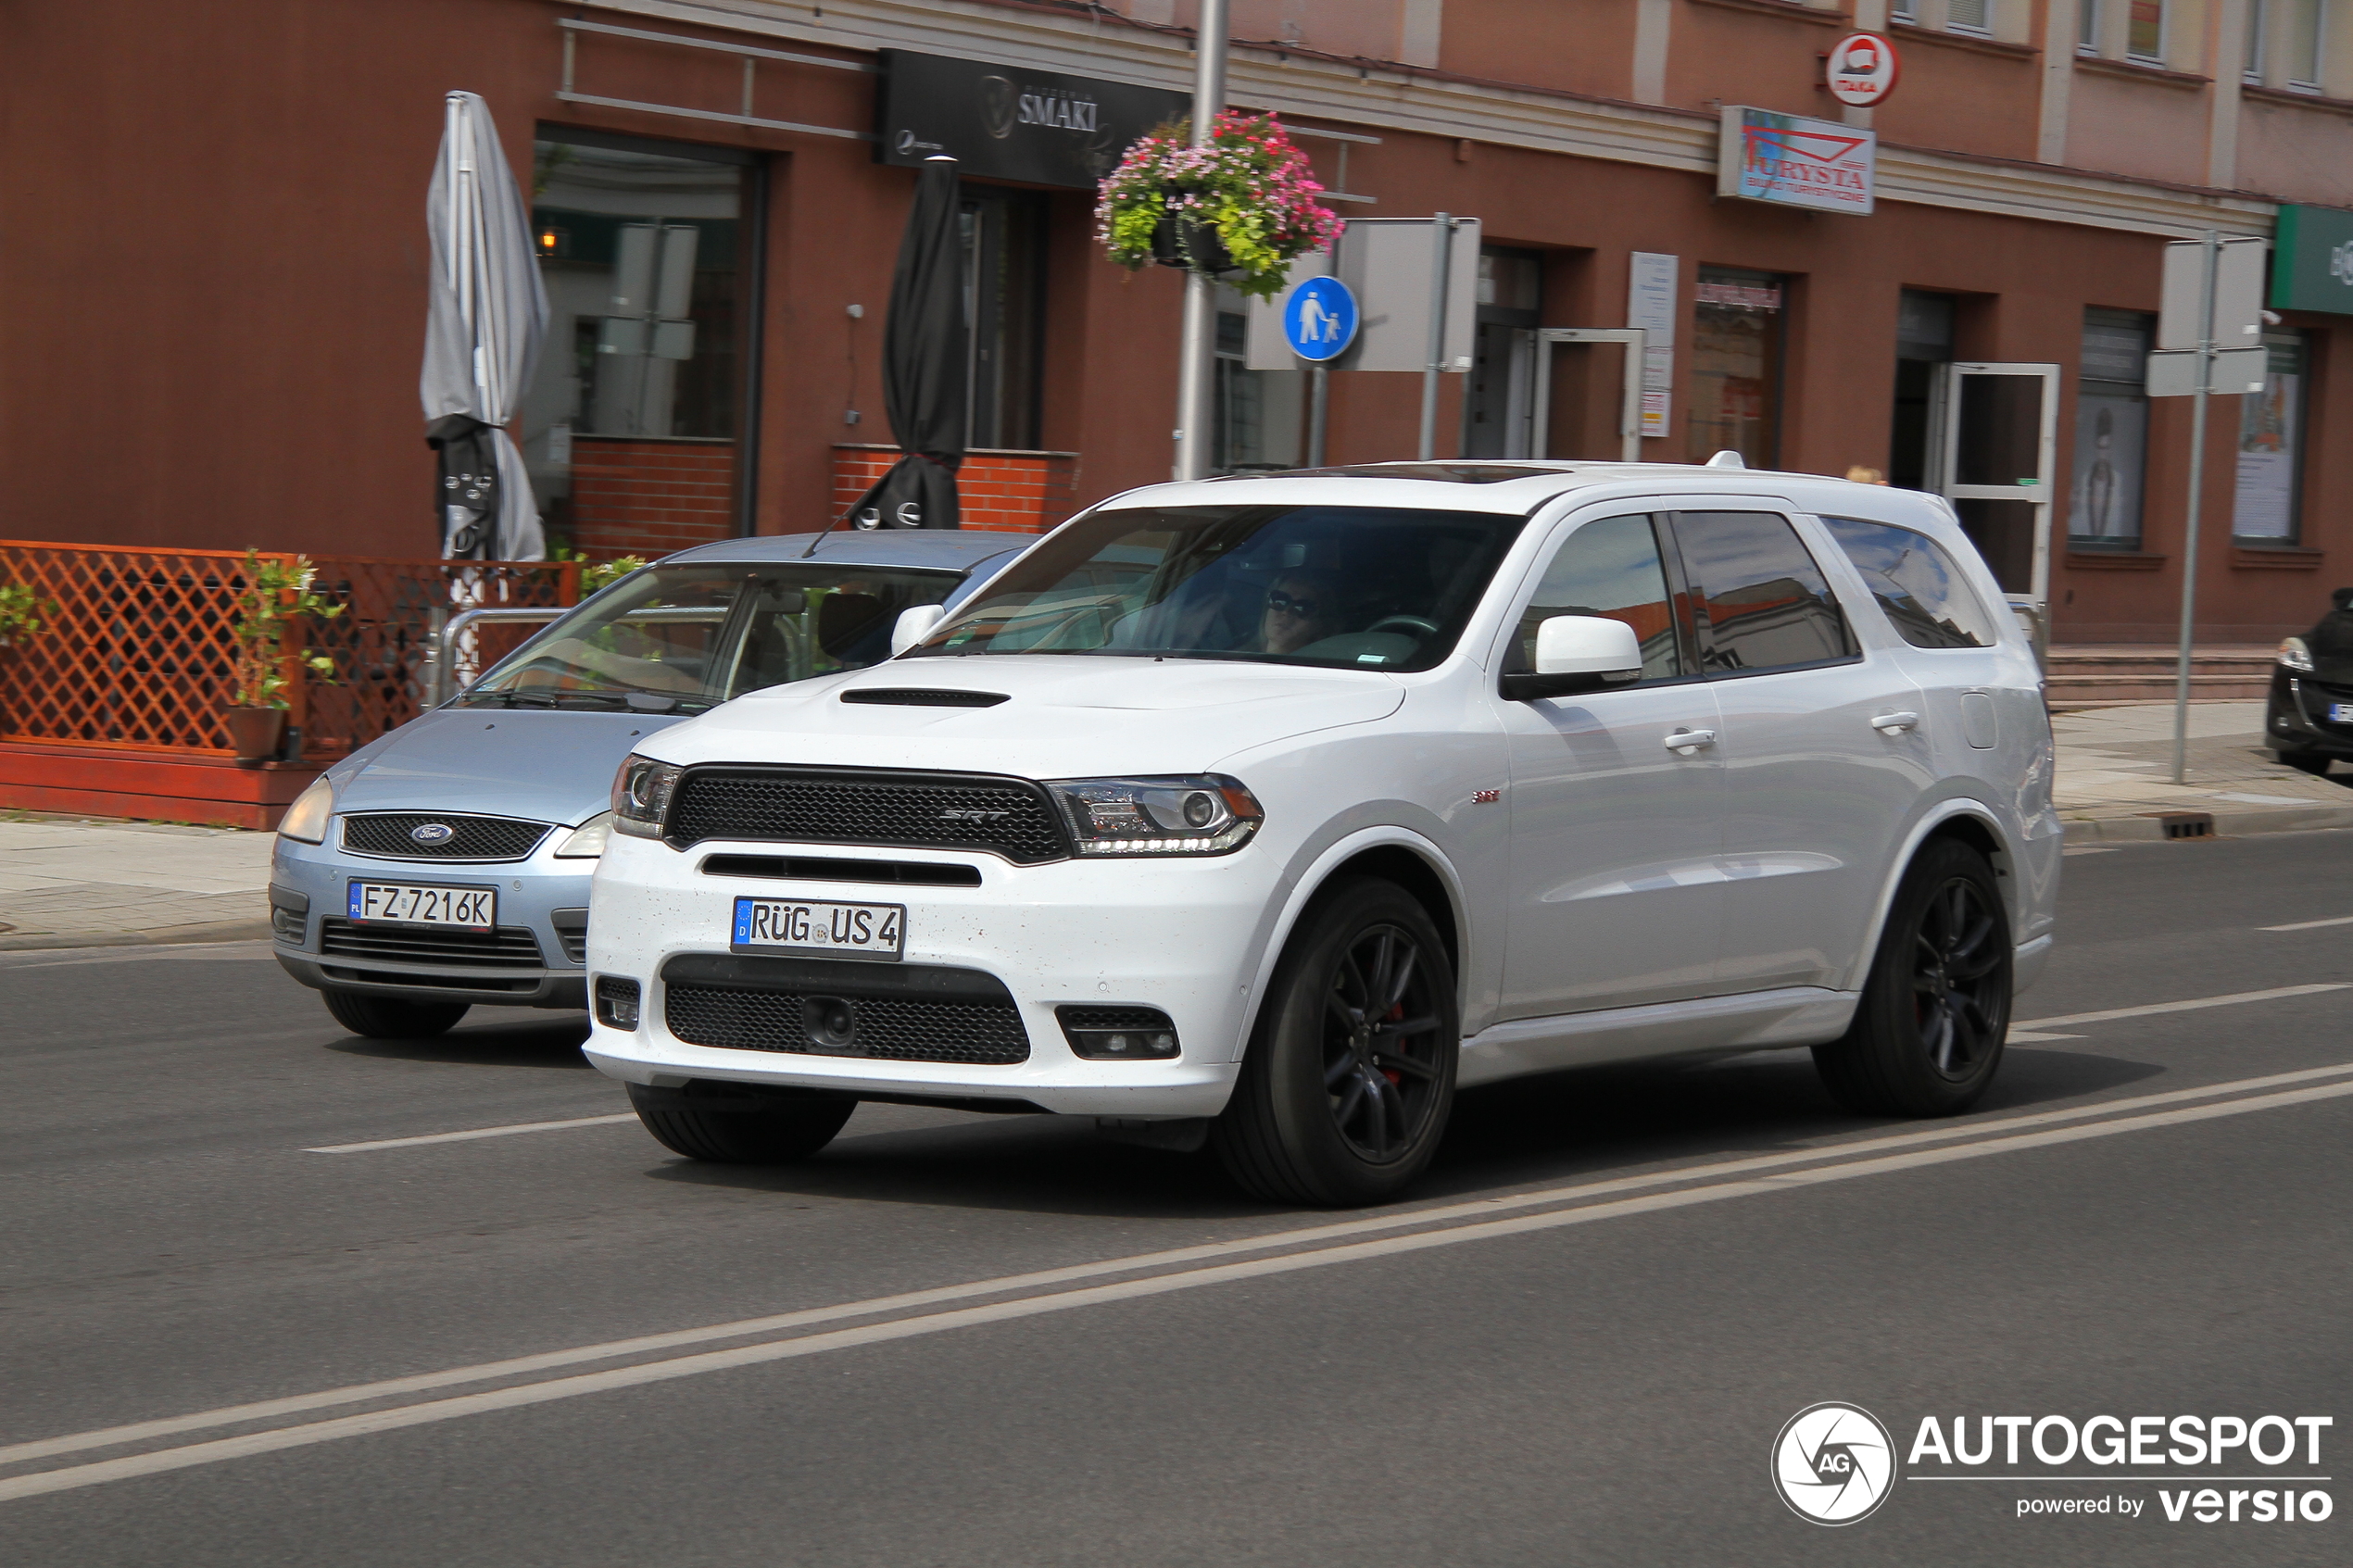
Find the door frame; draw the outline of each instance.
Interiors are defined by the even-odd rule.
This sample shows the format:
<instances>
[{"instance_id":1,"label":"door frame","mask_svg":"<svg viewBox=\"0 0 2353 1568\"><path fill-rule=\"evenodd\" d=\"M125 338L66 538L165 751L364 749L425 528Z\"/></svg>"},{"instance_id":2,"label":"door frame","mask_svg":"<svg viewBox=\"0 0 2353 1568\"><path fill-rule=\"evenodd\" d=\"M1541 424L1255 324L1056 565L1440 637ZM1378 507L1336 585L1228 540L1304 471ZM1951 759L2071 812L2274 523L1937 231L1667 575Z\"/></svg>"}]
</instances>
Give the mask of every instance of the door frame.
<instances>
[{"instance_id":1,"label":"door frame","mask_svg":"<svg viewBox=\"0 0 2353 1568\"><path fill-rule=\"evenodd\" d=\"M1646 332L1642 329L1536 328L1532 367L1534 382L1529 448L1532 460L1545 459L1550 410L1553 348L1559 344L1621 344L1626 348L1618 433L1621 440L1621 462L1641 462L1642 410Z\"/></svg>"},{"instance_id":2,"label":"door frame","mask_svg":"<svg viewBox=\"0 0 2353 1568\"><path fill-rule=\"evenodd\" d=\"M2035 508L2028 596L2038 615L2048 605L2051 533L2056 495L2056 443L2061 367L2055 363L1953 361L1936 365L1931 384L1927 474L1933 492L1951 500L1977 498L2031 502ZM1961 380L1969 376L2037 377L2042 383L2036 481L2032 485L1966 485L1956 483Z\"/></svg>"}]
</instances>

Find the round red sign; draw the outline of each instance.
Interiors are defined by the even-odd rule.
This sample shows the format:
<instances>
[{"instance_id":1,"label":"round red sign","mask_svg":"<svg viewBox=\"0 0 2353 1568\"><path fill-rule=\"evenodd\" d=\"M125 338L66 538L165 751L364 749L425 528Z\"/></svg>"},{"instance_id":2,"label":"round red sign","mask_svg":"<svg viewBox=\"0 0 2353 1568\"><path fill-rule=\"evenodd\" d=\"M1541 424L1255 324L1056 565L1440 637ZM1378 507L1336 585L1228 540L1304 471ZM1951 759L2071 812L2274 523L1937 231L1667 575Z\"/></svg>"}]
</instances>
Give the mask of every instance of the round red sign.
<instances>
[{"instance_id":1,"label":"round red sign","mask_svg":"<svg viewBox=\"0 0 2353 1568\"><path fill-rule=\"evenodd\" d=\"M1900 62L1894 44L1887 38L1866 32L1855 32L1841 39L1830 49L1824 64L1828 89L1842 104L1856 107L1871 107L1884 101L1893 93L1900 74Z\"/></svg>"}]
</instances>

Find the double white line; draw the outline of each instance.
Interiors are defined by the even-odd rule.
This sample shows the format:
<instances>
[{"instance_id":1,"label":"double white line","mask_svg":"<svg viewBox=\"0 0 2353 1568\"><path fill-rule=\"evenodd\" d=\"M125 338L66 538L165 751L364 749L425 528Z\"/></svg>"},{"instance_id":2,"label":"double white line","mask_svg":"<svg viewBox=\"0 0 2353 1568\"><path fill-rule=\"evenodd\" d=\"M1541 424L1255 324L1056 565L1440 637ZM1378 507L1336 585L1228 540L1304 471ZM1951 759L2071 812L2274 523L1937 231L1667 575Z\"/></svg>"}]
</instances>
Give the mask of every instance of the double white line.
<instances>
[{"instance_id":1,"label":"double white line","mask_svg":"<svg viewBox=\"0 0 2353 1568\"><path fill-rule=\"evenodd\" d=\"M1633 1215L2353 1096L2353 1063L2032 1113L1428 1208L1410 1209L1281 1232L587 1346L0 1447L0 1470L101 1449L135 1447L197 1432L245 1426L236 1434L0 1478L0 1501L585 1395L1050 1313ZM401 1404L409 1397L472 1384L499 1385L474 1392ZM376 1407L313 1422L286 1419L354 1405ZM627 1363L558 1376L541 1375L601 1361ZM735 1339L735 1346L674 1353Z\"/></svg>"}]
</instances>

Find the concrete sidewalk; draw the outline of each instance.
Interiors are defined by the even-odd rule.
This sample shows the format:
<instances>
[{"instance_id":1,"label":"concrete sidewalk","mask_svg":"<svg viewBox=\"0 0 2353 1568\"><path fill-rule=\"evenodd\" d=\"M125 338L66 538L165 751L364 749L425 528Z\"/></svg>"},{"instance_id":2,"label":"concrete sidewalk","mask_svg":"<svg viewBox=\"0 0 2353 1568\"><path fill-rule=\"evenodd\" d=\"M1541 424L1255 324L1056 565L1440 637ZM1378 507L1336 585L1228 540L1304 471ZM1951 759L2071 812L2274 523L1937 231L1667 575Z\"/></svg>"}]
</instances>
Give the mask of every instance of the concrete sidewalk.
<instances>
[{"instance_id":1,"label":"concrete sidewalk","mask_svg":"<svg viewBox=\"0 0 2353 1568\"><path fill-rule=\"evenodd\" d=\"M156 823L23 818L0 822L0 949L244 939L269 935L266 894L272 834ZM2315 778L2279 765L2262 744L2261 702L2210 702L2191 707L2190 784L2171 784L2172 709L2169 702L2115 706L2054 716L2059 749L2056 799L2071 844L2161 839L2164 814L2210 812L2217 835L2353 826L2353 767L2340 766L2331 779Z\"/></svg>"}]
</instances>

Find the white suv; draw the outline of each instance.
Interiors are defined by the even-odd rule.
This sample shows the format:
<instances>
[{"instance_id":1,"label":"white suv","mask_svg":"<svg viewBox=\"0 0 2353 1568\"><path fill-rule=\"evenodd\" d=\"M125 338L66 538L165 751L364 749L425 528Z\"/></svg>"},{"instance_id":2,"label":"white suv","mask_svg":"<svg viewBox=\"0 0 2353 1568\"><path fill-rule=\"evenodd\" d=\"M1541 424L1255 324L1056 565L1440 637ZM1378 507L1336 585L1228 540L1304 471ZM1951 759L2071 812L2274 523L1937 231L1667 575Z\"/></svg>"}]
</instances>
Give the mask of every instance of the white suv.
<instances>
[{"instance_id":1,"label":"white suv","mask_svg":"<svg viewBox=\"0 0 2353 1568\"><path fill-rule=\"evenodd\" d=\"M1346 1206L1392 1196L1428 1162L1458 1086L1595 1061L1808 1046L1836 1098L1863 1113L1952 1114L1982 1096L2000 1060L2011 1000L2047 957L2062 838L2050 799L2053 751L2034 655L1948 508L1930 495L1794 474L1645 464L1390 464L1151 487L1115 497L1057 529L953 612L909 611L900 657L864 671L754 694L648 738L615 781L614 836L596 875L590 954L596 1025L586 1048L669 1148L707 1160L784 1161L821 1148L862 1098L1078 1115L1169 1148L1212 1144L1241 1185L1272 1200Z\"/></svg>"}]
</instances>

